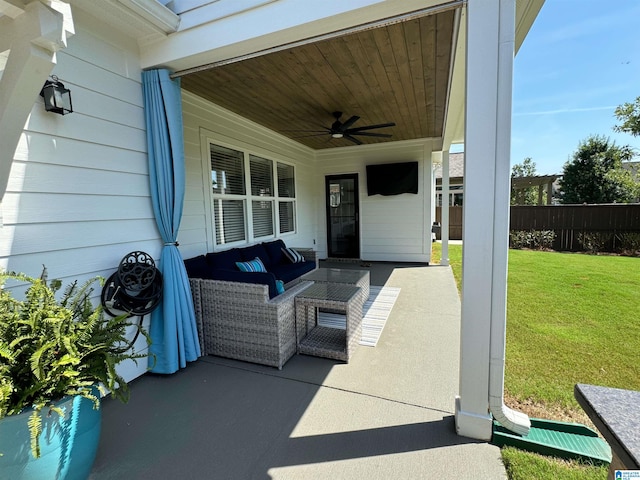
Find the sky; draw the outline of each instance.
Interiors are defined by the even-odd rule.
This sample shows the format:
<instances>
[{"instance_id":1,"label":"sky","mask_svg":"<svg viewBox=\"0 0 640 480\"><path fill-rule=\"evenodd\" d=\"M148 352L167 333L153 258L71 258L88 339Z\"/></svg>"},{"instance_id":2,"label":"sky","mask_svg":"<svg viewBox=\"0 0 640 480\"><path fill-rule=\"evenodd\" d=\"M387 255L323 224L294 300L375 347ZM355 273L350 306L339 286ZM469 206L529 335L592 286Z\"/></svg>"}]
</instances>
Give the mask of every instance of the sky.
<instances>
[{"instance_id":1,"label":"sky","mask_svg":"<svg viewBox=\"0 0 640 480\"><path fill-rule=\"evenodd\" d=\"M579 143L592 134L607 136L618 145L631 145L640 153L640 137L613 132L613 126L619 123L614 114L615 108L640 96L640 0L546 0L537 18L514 60L511 154L512 166L530 156L536 165L536 173L540 175L562 173L563 166L578 148Z\"/></svg>"}]
</instances>

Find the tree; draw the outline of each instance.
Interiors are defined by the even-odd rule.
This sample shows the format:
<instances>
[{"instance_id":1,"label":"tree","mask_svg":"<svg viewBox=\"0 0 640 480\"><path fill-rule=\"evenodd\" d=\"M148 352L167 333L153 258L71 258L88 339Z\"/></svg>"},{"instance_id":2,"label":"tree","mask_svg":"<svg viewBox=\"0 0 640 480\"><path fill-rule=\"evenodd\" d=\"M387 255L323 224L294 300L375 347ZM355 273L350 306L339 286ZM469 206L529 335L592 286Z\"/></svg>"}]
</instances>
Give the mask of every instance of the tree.
<instances>
[{"instance_id":1,"label":"tree","mask_svg":"<svg viewBox=\"0 0 640 480\"><path fill-rule=\"evenodd\" d=\"M625 203L632 202L638 197L638 185L634 180L630 172L622 168L622 162L629 160L633 157L632 149L628 146L619 147L603 136L593 135L580 143L571 160L566 162L563 169L563 176L560 182L561 194L561 203L565 204L598 203Z\"/></svg>"},{"instance_id":2,"label":"tree","mask_svg":"<svg viewBox=\"0 0 640 480\"><path fill-rule=\"evenodd\" d=\"M537 205L537 190L536 186L517 189L511 188L510 201L511 205ZM535 176L536 174L536 165L530 157L526 157L521 164L514 164L512 167L511 179L515 178Z\"/></svg>"},{"instance_id":3,"label":"tree","mask_svg":"<svg viewBox=\"0 0 640 480\"><path fill-rule=\"evenodd\" d=\"M640 97L637 97L633 103L629 102L623 104L616 108L614 114L622 124L613 127L614 131L629 133L634 136L640 136Z\"/></svg>"}]
</instances>

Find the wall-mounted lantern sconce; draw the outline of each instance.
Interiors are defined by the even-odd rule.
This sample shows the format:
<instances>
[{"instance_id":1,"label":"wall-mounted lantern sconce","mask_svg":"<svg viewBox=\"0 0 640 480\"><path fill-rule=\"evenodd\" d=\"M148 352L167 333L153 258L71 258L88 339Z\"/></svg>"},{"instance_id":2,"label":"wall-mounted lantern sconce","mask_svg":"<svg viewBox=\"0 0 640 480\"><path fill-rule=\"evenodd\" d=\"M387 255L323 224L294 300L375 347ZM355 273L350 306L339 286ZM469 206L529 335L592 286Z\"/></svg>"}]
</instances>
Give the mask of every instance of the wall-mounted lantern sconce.
<instances>
[{"instance_id":1,"label":"wall-mounted lantern sconce","mask_svg":"<svg viewBox=\"0 0 640 480\"><path fill-rule=\"evenodd\" d=\"M73 112L70 91L69 89L65 88L63 83L59 81L57 76L53 75L50 80L46 81L39 95L44 98L45 110L63 115Z\"/></svg>"}]
</instances>

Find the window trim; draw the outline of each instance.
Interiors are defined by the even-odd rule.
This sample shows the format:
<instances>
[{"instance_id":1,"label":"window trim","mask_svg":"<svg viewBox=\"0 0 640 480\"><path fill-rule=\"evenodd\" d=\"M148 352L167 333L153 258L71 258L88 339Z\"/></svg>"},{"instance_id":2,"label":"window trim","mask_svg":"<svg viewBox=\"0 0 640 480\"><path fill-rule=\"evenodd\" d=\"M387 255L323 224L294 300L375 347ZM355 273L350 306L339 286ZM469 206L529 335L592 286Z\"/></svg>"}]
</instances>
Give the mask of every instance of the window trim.
<instances>
[{"instance_id":1,"label":"window trim","mask_svg":"<svg viewBox=\"0 0 640 480\"><path fill-rule=\"evenodd\" d=\"M201 129L201 150L205 222L207 251L218 251L253 244L298 234L298 190L297 167L291 160L275 155L271 152L262 151L254 146L239 141L227 140L212 132ZM245 166L245 195L214 194L210 185L211 171L211 144L212 144L242 152ZM244 200L246 240L222 244L216 244L216 238L213 205L215 198L237 199ZM251 155L270 161L272 165L273 196L254 196L252 193L250 171L250 159ZM273 235L255 237L253 226L253 201L272 201ZM279 197L278 174L278 164L291 166L293 170L294 197ZM293 203L293 231L280 233L280 202L288 202Z\"/></svg>"}]
</instances>

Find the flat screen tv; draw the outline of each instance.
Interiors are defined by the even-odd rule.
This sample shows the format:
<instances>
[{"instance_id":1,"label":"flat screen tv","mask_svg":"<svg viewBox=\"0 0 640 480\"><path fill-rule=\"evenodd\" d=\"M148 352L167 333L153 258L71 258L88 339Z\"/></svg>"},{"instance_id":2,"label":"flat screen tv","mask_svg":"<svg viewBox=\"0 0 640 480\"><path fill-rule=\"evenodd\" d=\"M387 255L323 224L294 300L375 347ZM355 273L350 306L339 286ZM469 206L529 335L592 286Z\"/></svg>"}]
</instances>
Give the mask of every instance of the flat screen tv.
<instances>
[{"instance_id":1,"label":"flat screen tv","mask_svg":"<svg viewBox=\"0 0 640 480\"><path fill-rule=\"evenodd\" d=\"M369 196L374 195L382 195L387 196L407 193L418 194L418 162L405 162L401 163L379 164L366 165L367 183L367 191Z\"/></svg>"}]
</instances>

